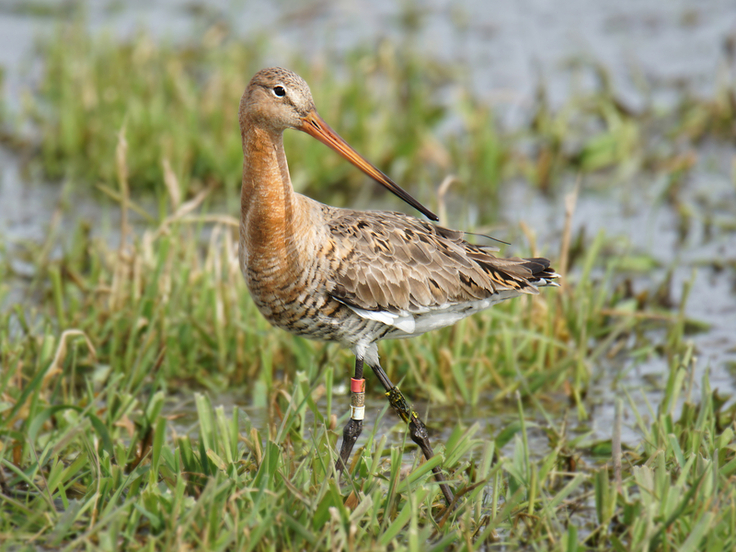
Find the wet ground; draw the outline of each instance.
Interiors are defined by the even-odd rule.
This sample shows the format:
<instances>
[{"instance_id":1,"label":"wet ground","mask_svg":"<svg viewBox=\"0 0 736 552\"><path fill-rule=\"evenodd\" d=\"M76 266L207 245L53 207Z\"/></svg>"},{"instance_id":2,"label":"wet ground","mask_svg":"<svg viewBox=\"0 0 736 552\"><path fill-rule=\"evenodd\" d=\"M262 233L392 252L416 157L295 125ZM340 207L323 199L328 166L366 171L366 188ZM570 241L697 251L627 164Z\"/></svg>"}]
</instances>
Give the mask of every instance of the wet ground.
<instances>
[{"instance_id":1,"label":"wet ground","mask_svg":"<svg viewBox=\"0 0 736 552\"><path fill-rule=\"evenodd\" d=\"M656 101L671 101L671 84L686 82L695 92L712 93L719 68L723 69L725 44L736 35L736 9L728 1L631 1L603 4L572 0L551 3L538 0L511 3L463 2L431 2L421 11L410 3L401 8L393 2L306 2L299 6L233 1L198 3L168 0L88 3L90 26L125 36L142 24L162 37L186 40L194 30L226 17L241 34L264 33L270 38L268 62L279 63L285 51L303 50L319 59L351 45L406 32L408 22L418 20L416 41L430 54L466 64L467 78L482 98L496 102L505 122L512 125L525 116L540 78L546 82L553 105L562 102L568 96L570 80L563 67L573 59L593 59L607 68L624 100L634 108L642 99L632 75L639 73L664 84ZM735 147L707 144L699 147L697 166L681 188L681 202L689 207L686 217L666 200L667 181L641 182L639 175L611 190L584 181L574 218L574 233L584 230L589 237L601 232L614 237L619 251L640 253L655 260L652 270L628 273L635 291L646 289L672 271L671 292L673 302L678 305L685 281L693 280L693 290L685 310L687 317L706 323L710 329L691 336L698 350L696 384L704 370L709 369L712 386L726 393L736 393L736 219ZM10 151L0 148L0 234L10 243L44 240L52 213L60 206L63 213L60 236L80 218L95 221L93 232L110 236L116 226L117 211L89 197L64 198L61 185L23 174L21 161ZM19 109L21 92L33 84L38 62L29 63L35 36L48 36L64 12L38 15L13 2L0 5L0 63L5 69L5 100L11 111ZM657 405L666 368L665 359L651 356L633 365L619 365L614 358L592 367L596 383L590 392L601 400L591 423L597 438L610 438L613 389L642 390L652 404ZM543 197L522 182L508 187L503 210L509 229L524 221L534 228L541 247L554 257L563 226L564 196ZM489 400L486 407L462 410L432 408L432 420L461 418L500 428L507 419ZM17 280L3 302L7 305L23 299L23 280ZM628 426L623 439L636 443L636 433ZM18 264L13 271L22 276L27 268ZM261 414L246 409L256 424ZM383 406L380 399L372 403L374 413ZM239 402L236 397L221 397L222 402ZM389 428L395 421L389 415L383 421Z\"/></svg>"},{"instance_id":2,"label":"wet ground","mask_svg":"<svg viewBox=\"0 0 736 552\"><path fill-rule=\"evenodd\" d=\"M191 1L187 0L131 0L124 3L111 0L90 0L86 3L90 26L126 37L142 24L159 36L185 40L197 29L216 21L227 21L243 36L262 34L269 38L269 61L279 63L284 51L304 51L317 58L386 36L401 38L408 28L414 28L419 46L429 55L464 63L472 74L472 82L490 98L508 98L521 105L532 97L539 76L546 78L554 101L566 100L568 82L559 72L572 59L585 58L598 61L610 71L617 89L634 102L639 95L630 78L632 69L661 81L688 81L704 92L713 88L713 77L722 60L725 39L735 32L736 12L729 0L671 0L628 0L612 3L591 3L584 0L500 2L431 0L427 2L392 2L388 0L353 2L316 0L293 3L279 2L263 3L240 0ZM0 7L0 64L10 70L9 91L11 96L23 87L15 72L24 67L36 36L47 34L60 18L70 17L72 2L34 2L35 6L49 6L46 10L27 6L27 2L9 0Z\"/></svg>"}]
</instances>

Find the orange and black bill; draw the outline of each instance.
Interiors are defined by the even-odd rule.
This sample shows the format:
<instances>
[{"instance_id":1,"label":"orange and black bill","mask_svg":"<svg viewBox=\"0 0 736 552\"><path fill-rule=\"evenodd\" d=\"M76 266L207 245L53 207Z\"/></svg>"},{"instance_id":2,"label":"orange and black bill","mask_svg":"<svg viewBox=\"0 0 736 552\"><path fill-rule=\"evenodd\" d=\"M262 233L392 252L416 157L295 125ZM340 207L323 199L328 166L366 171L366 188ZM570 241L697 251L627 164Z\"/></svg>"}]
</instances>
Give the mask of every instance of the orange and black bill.
<instances>
[{"instance_id":1,"label":"orange and black bill","mask_svg":"<svg viewBox=\"0 0 736 552\"><path fill-rule=\"evenodd\" d=\"M336 151L362 171L383 185L390 191L433 221L439 221L438 216L424 206L358 153L344 140L322 120L317 112L313 111L301 119L303 123L300 129Z\"/></svg>"}]
</instances>

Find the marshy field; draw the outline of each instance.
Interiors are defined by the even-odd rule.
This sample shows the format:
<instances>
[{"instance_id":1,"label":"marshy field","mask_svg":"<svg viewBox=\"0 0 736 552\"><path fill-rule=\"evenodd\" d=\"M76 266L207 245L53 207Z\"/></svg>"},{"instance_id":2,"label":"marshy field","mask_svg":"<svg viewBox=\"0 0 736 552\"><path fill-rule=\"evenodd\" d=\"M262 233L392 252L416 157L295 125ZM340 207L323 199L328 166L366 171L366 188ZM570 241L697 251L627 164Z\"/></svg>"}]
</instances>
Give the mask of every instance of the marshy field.
<instances>
[{"instance_id":1,"label":"marshy field","mask_svg":"<svg viewBox=\"0 0 736 552\"><path fill-rule=\"evenodd\" d=\"M725 551L736 549L736 13L727 1L628 2L598 7L578 0L526 6L477 2L277 3L268 8L252 2L20 2L0 5L0 550L508 550ZM368 373L366 421L347 474L336 478L333 464L348 415L353 356L339 347L305 340L270 327L253 305L236 260L242 154L237 112L242 92L255 71L273 65L289 67L306 78L322 117L363 155L440 216L440 224L474 233L470 240L501 247L501 256L548 256L562 277L560 288L510 300L438 332L378 344L383 366L428 424L436 456L426 462L389 406L379 382ZM301 133L286 132L285 146L296 191L333 206L411 211L332 151ZM440 465L458 496L448 509L431 469Z\"/></svg>"}]
</instances>

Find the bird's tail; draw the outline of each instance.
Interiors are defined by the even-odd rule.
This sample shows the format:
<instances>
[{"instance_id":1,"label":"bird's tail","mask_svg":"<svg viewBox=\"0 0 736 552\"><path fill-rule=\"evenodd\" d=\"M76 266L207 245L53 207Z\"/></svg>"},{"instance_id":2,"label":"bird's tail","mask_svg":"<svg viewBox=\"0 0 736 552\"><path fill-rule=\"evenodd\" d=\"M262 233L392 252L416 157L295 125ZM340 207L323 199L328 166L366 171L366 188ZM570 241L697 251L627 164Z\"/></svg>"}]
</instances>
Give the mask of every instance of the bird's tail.
<instances>
[{"instance_id":1,"label":"bird's tail","mask_svg":"<svg viewBox=\"0 0 736 552\"><path fill-rule=\"evenodd\" d=\"M532 275L529 279L529 283L537 287L541 287L550 286L559 287L559 284L555 280L560 278L560 275L554 271L549 260L545 258L529 258L524 260L523 266L531 271Z\"/></svg>"}]
</instances>

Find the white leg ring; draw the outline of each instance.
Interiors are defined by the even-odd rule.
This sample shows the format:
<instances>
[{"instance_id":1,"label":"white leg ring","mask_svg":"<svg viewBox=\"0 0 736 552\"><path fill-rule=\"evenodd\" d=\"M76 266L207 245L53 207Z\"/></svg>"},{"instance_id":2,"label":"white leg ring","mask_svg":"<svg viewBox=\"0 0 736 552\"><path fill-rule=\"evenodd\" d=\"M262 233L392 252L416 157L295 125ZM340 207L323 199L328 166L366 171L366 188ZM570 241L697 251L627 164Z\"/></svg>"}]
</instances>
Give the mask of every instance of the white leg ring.
<instances>
[{"instance_id":1,"label":"white leg ring","mask_svg":"<svg viewBox=\"0 0 736 552\"><path fill-rule=\"evenodd\" d=\"M365 406L351 406L351 419L358 421L362 421L364 418L365 410Z\"/></svg>"}]
</instances>

